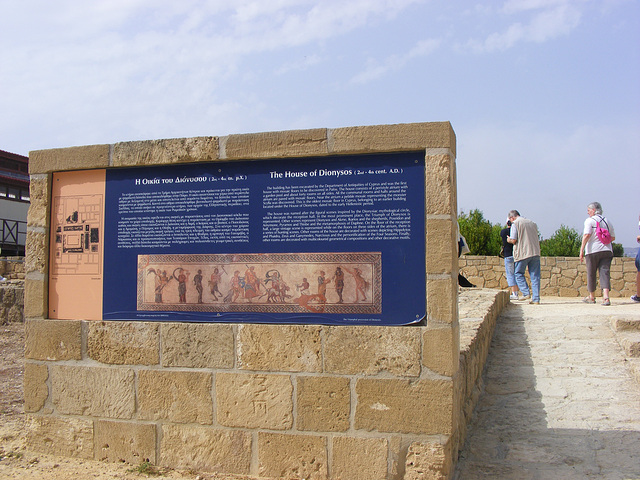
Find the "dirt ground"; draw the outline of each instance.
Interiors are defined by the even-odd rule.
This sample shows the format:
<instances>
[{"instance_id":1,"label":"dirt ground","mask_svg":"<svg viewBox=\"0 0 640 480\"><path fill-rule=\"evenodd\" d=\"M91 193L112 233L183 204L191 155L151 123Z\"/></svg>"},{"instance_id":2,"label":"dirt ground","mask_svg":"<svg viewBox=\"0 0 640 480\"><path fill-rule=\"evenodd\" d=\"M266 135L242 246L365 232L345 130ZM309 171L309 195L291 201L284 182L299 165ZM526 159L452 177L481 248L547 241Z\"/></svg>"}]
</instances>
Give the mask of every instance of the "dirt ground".
<instances>
[{"instance_id":1,"label":"dirt ground","mask_svg":"<svg viewBox=\"0 0 640 480\"><path fill-rule=\"evenodd\" d=\"M23 390L23 381L24 323L11 323L7 325L0 325L0 479L56 480L81 479L109 480L113 479L136 480L143 478L154 478L170 480L259 480L258 477L220 475L196 472L186 472L154 467L149 465L133 465L122 463L108 463L100 461L83 460L37 453L26 450L24 426L25 422Z\"/></svg>"}]
</instances>

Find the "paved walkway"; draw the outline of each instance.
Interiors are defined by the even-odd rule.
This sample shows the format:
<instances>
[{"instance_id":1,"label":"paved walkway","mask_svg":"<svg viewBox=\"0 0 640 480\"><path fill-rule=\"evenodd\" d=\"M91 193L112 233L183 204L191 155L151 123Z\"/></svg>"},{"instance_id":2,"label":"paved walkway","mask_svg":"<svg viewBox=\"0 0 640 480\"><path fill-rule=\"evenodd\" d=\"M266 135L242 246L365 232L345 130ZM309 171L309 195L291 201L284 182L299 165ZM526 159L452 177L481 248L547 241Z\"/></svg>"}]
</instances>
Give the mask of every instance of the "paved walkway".
<instances>
[{"instance_id":1,"label":"paved walkway","mask_svg":"<svg viewBox=\"0 0 640 480\"><path fill-rule=\"evenodd\" d=\"M547 480L598 479L640 479L640 385L632 376L623 352L610 325L610 317L619 315L631 318L640 318L640 306L624 299L612 299L612 307L583 304L579 299L543 298L541 306L514 302L504 310L498 321L484 375L485 389L476 408L454 478L458 480L487 479Z\"/></svg>"}]
</instances>

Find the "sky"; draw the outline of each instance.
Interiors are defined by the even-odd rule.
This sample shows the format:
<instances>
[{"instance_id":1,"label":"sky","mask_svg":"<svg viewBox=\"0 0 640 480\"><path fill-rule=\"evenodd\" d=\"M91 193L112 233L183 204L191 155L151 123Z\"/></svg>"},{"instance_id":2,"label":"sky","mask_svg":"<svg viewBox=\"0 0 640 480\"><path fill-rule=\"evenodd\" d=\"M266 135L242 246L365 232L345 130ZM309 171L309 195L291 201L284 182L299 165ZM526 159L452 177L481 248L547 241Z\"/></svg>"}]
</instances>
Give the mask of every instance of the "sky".
<instances>
[{"instance_id":1,"label":"sky","mask_svg":"<svg viewBox=\"0 0 640 480\"><path fill-rule=\"evenodd\" d=\"M27 156L33 150L131 141L315 128L442 121L450 121L457 136L458 211L467 212L478 208L491 223L505 223L508 210L515 209L538 224L542 238L549 238L562 224L581 232L588 203L599 200L616 231L616 243L635 248L640 201L640 0L500 0L491 1L407 0L55 0L0 0L0 149Z\"/></svg>"}]
</instances>

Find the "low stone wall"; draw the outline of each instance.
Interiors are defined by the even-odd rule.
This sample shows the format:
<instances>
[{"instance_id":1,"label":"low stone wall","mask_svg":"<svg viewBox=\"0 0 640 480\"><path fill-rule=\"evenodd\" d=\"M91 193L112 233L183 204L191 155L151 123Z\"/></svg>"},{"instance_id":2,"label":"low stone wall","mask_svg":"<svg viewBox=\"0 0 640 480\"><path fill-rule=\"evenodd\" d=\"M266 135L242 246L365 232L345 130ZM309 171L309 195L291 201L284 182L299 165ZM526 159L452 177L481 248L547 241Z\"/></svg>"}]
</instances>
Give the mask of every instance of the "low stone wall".
<instances>
[{"instance_id":1,"label":"low stone wall","mask_svg":"<svg viewBox=\"0 0 640 480\"><path fill-rule=\"evenodd\" d=\"M24 287L21 281L13 281L7 284L0 284L0 326L10 322L24 322Z\"/></svg>"},{"instance_id":2,"label":"low stone wall","mask_svg":"<svg viewBox=\"0 0 640 480\"><path fill-rule=\"evenodd\" d=\"M586 266L576 257L541 257L541 295L568 297L586 296L588 293L587 289ZM508 288L503 259L495 256L480 256L464 255L459 260L459 266L461 273L475 285L482 288L489 288L504 289ZM614 257L611 268L611 297L627 297L636 293L636 276L637 272L633 258L623 257ZM529 276L527 272L526 277L529 282Z\"/></svg>"},{"instance_id":3,"label":"low stone wall","mask_svg":"<svg viewBox=\"0 0 640 480\"><path fill-rule=\"evenodd\" d=\"M0 275L9 280L24 280L25 278L24 257L13 256L11 257L0 257Z\"/></svg>"},{"instance_id":4,"label":"low stone wall","mask_svg":"<svg viewBox=\"0 0 640 480\"><path fill-rule=\"evenodd\" d=\"M481 377L498 314L508 302L507 291L475 290L462 293L460 367L452 380L426 368L438 364L446 349L437 346L430 327L297 326L71 321L29 319L26 324L25 411L30 414L28 443L33 450L79 457L138 463L144 461L181 468L282 478L419 479L450 479L458 450L464 442L466 427L481 390ZM451 435L443 445L442 433Z\"/></svg>"}]
</instances>

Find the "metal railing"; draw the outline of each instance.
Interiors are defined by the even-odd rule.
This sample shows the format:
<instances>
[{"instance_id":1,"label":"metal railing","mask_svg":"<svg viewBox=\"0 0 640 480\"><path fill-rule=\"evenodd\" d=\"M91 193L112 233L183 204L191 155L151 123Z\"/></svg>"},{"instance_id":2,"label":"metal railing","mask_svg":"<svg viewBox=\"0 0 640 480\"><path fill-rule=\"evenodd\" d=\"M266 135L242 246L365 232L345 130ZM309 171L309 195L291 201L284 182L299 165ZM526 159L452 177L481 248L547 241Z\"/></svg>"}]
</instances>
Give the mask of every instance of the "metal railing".
<instances>
[{"instance_id":1,"label":"metal railing","mask_svg":"<svg viewBox=\"0 0 640 480\"><path fill-rule=\"evenodd\" d=\"M1 228L0 233L0 247L4 256L11 255L24 255L25 247L27 222L23 221L4 219L0 219Z\"/></svg>"}]
</instances>

